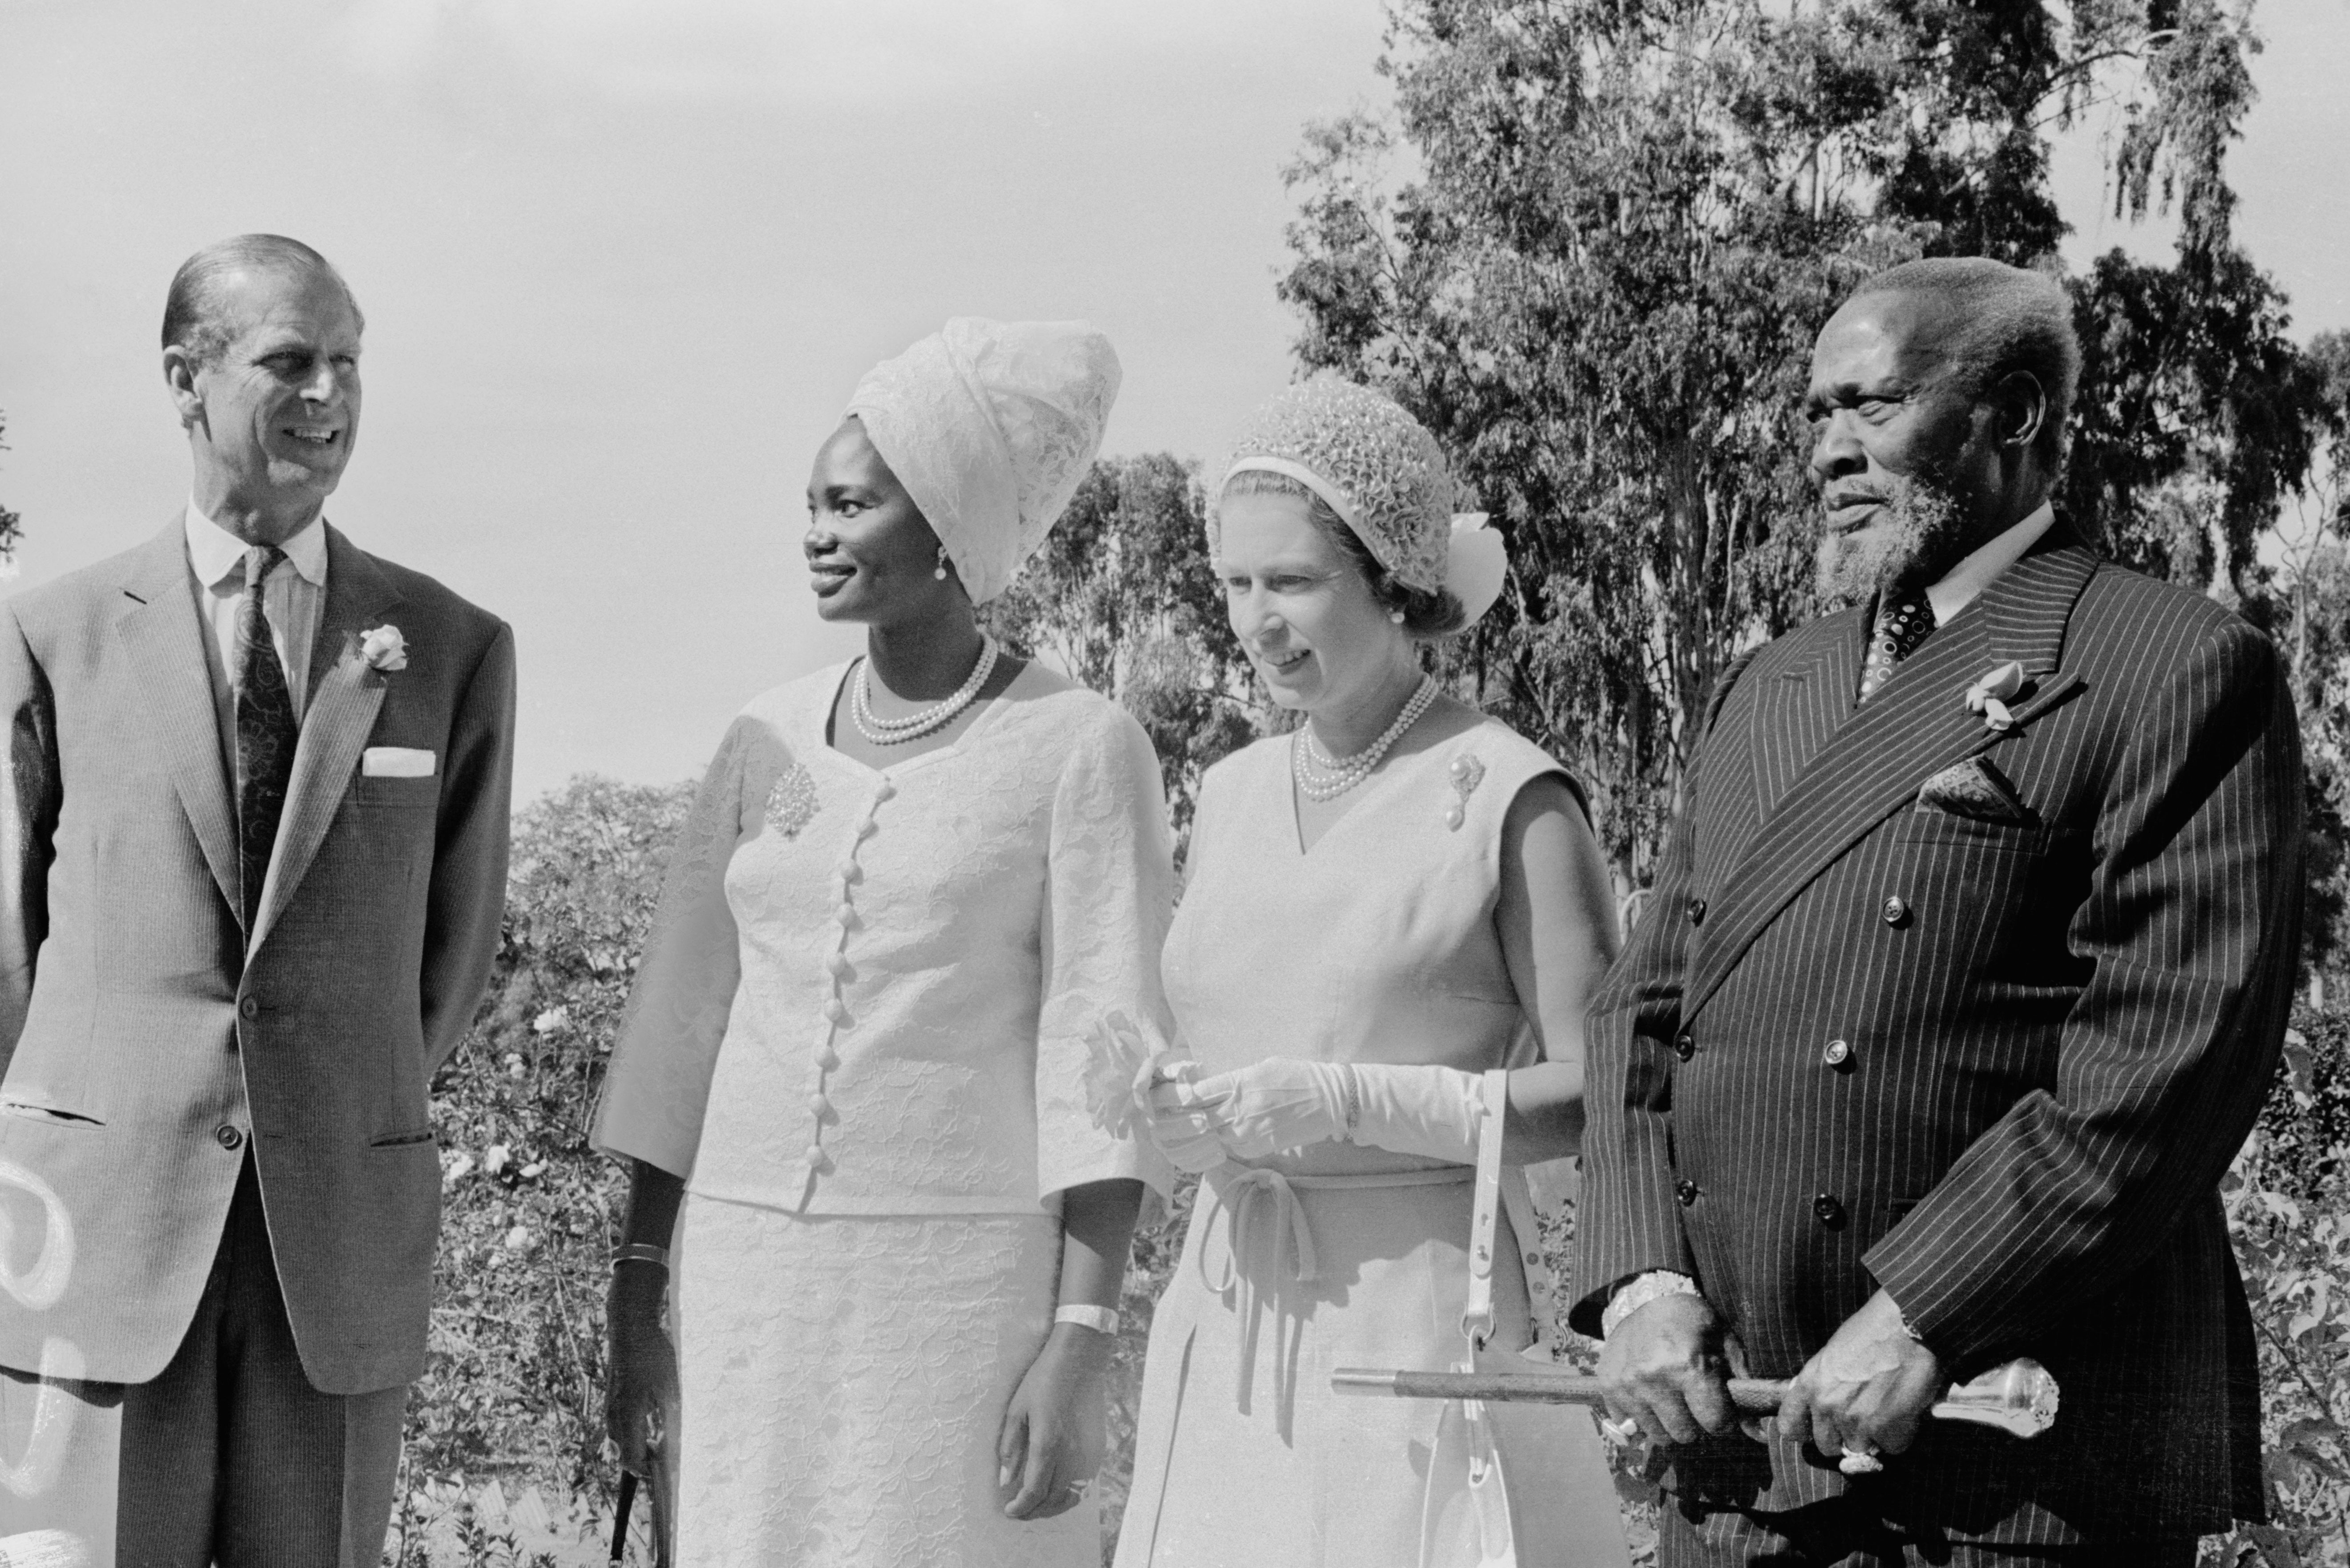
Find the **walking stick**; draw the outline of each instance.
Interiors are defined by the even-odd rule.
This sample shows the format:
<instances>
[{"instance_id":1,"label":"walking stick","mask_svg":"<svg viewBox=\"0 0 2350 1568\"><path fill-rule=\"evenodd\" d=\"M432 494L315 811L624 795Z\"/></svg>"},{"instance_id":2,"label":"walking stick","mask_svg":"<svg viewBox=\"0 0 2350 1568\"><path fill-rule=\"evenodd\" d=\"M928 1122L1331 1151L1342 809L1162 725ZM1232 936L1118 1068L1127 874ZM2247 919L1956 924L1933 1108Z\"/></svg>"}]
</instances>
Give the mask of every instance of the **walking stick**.
<instances>
[{"instance_id":1,"label":"walking stick","mask_svg":"<svg viewBox=\"0 0 2350 1568\"><path fill-rule=\"evenodd\" d=\"M1332 1373L1333 1391L1347 1395L1571 1405L1604 1410L1605 1403L1597 1377L1549 1372L1460 1373L1340 1368ZM1930 1410L1936 1418L1987 1426L2022 1438L2033 1438L2053 1426L2058 1407L2058 1387L2053 1376L2036 1362L2022 1357L1954 1386ZM1775 1414L1789 1385L1785 1380L1731 1378L1727 1381L1732 1404L1743 1414Z\"/></svg>"},{"instance_id":2,"label":"walking stick","mask_svg":"<svg viewBox=\"0 0 2350 1568\"><path fill-rule=\"evenodd\" d=\"M609 1558L610 1568L621 1568L624 1559L629 1521L639 1481L635 1472L623 1470L619 1485Z\"/></svg>"}]
</instances>

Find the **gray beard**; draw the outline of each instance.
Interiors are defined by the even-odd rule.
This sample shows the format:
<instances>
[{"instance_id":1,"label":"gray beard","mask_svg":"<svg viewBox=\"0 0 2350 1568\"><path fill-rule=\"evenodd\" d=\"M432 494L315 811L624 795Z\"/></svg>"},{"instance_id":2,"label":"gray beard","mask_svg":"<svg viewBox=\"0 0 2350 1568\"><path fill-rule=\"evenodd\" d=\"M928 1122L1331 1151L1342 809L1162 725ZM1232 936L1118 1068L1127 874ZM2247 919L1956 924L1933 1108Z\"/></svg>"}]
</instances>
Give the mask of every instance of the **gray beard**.
<instances>
[{"instance_id":1,"label":"gray beard","mask_svg":"<svg viewBox=\"0 0 2350 1568\"><path fill-rule=\"evenodd\" d=\"M1857 605L1880 593L1888 596L1922 587L1939 577L1966 555L1976 529L1956 496L1943 486L1923 476L1906 476L1895 482L1887 502L1888 524L1877 537L1864 539L1852 535L1823 535L1815 556L1815 585L1821 598L1836 605Z\"/></svg>"}]
</instances>

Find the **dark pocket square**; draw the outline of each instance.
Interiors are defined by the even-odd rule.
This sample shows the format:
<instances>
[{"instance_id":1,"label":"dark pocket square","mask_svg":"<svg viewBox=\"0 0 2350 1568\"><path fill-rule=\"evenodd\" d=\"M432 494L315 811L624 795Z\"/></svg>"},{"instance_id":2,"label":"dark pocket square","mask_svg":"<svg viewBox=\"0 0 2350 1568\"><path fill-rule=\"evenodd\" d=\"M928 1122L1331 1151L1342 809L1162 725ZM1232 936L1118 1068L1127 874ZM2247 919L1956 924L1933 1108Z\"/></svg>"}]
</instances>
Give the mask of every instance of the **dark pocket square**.
<instances>
[{"instance_id":1,"label":"dark pocket square","mask_svg":"<svg viewBox=\"0 0 2350 1568\"><path fill-rule=\"evenodd\" d=\"M1929 777L1920 787L1916 801L1918 808L1985 822L2030 826L2036 817L1992 763L1982 757L1972 757L1954 764Z\"/></svg>"}]
</instances>

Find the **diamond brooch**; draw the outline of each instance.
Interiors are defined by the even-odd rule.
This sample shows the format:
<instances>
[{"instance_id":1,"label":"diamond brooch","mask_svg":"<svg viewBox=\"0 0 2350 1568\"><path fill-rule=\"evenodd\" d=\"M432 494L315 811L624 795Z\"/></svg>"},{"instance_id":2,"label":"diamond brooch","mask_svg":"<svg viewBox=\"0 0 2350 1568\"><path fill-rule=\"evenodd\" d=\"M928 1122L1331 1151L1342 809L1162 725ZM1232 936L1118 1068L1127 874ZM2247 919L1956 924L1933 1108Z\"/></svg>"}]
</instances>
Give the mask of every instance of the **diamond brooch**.
<instances>
[{"instance_id":1,"label":"diamond brooch","mask_svg":"<svg viewBox=\"0 0 2350 1568\"><path fill-rule=\"evenodd\" d=\"M794 837L816 816L819 800L811 773L805 765L795 763L776 779L766 800L764 820L770 828L786 840Z\"/></svg>"}]
</instances>

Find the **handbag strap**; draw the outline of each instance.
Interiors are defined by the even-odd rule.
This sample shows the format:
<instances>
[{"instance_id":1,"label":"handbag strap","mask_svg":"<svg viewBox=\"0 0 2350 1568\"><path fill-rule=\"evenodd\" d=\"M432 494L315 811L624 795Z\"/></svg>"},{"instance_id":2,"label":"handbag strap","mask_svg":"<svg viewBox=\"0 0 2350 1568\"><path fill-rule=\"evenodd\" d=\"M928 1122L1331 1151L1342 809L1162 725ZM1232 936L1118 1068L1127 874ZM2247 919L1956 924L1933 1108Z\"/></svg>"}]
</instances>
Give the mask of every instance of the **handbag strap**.
<instances>
[{"instance_id":1,"label":"handbag strap","mask_svg":"<svg viewBox=\"0 0 2350 1568\"><path fill-rule=\"evenodd\" d=\"M1503 1149L1509 1075L1505 1069L1483 1073L1480 1085L1481 1115L1469 1254L1471 1278L1461 1324L1472 1365L1475 1353L1491 1338L1494 1327L1493 1273L1497 1260L1497 1217L1503 1203Z\"/></svg>"}]
</instances>

